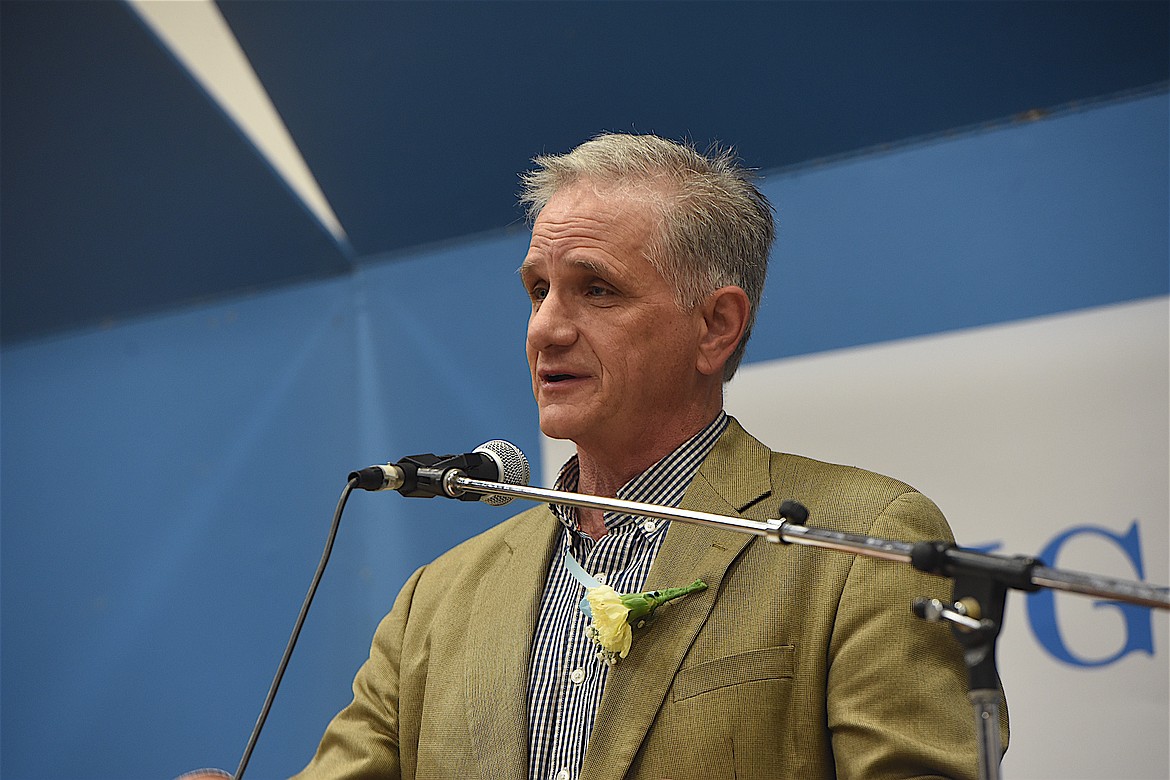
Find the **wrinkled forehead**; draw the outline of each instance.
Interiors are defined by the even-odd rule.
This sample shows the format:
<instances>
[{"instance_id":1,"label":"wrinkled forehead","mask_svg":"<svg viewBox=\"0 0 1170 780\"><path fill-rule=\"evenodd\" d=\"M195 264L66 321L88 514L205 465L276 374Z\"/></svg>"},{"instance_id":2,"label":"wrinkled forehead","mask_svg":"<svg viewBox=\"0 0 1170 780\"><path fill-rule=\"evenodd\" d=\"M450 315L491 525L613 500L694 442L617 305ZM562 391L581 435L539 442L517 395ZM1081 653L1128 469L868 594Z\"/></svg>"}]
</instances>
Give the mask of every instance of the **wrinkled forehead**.
<instances>
[{"instance_id":1,"label":"wrinkled forehead","mask_svg":"<svg viewBox=\"0 0 1170 780\"><path fill-rule=\"evenodd\" d=\"M660 223L672 199L676 197L677 187L671 185L664 177L630 177L612 178L580 177L564 182L551 195L536 219L554 202L579 201L592 198L609 205L616 211L633 210L649 214L655 224Z\"/></svg>"},{"instance_id":2,"label":"wrinkled forehead","mask_svg":"<svg viewBox=\"0 0 1170 780\"><path fill-rule=\"evenodd\" d=\"M665 232L667 223L664 201L668 196L661 184L642 180L617 181L581 179L563 185L555 191L534 221L528 254L520 269L522 275L567 246L579 243L601 242L610 249L617 250L627 262L644 261L676 289L673 264L663 257L669 242Z\"/></svg>"}]
</instances>

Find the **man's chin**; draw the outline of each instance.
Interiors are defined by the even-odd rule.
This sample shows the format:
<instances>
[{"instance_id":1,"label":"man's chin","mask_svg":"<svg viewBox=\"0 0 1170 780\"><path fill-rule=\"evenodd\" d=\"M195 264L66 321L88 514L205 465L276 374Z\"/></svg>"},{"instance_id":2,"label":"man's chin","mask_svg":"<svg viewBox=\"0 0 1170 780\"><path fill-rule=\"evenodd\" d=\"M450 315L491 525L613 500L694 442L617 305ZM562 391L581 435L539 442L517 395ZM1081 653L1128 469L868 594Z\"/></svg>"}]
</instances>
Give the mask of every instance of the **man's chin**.
<instances>
[{"instance_id":1,"label":"man's chin","mask_svg":"<svg viewBox=\"0 0 1170 780\"><path fill-rule=\"evenodd\" d=\"M576 419L566 419L563 415L542 413L540 417L540 429L545 436L551 439L576 441L582 425L581 421Z\"/></svg>"},{"instance_id":2,"label":"man's chin","mask_svg":"<svg viewBox=\"0 0 1170 780\"><path fill-rule=\"evenodd\" d=\"M570 440L572 437L570 432L564 429L564 426L560 426L555 424L547 424L542 421L540 427L542 434L548 438L556 440Z\"/></svg>"}]
</instances>

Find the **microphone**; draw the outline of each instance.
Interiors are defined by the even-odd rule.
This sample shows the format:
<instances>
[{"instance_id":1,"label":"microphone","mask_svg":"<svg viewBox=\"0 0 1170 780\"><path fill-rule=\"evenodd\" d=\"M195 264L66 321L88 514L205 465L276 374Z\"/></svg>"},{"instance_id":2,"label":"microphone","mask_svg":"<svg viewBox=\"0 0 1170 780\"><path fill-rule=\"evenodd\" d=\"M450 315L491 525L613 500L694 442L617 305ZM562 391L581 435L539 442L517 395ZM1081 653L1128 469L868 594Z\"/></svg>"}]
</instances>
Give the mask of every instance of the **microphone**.
<instances>
[{"instance_id":1,"label":"microphone","mask_svg":"<svg viewBox=\"0 0 1170 780\"><path fill-rule=\"evenodd\" d=\"M479 500L494 506L501 506L510 502L513 497L497 495L481 495L456 488L451 481L456 476L527 487L530 475L529 463L523 452L515 444L499 439L486 442L470 453L455 455L424 454L408 456L395 463L376 465L350 473L348 479L356 482L356 487L370 491L395 490L404 496L429 498L439 496L468 501Z\"/></svg>"}]
</instances>

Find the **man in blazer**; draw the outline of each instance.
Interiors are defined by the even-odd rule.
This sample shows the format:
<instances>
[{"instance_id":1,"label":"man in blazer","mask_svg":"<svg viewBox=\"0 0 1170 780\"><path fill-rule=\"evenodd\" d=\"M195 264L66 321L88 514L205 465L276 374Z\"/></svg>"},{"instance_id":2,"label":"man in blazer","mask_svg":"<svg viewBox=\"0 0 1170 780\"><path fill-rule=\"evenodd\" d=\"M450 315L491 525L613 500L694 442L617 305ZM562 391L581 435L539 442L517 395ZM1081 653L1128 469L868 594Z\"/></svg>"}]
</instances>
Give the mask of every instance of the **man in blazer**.
<instances>
[{"instance_id":1,"label":"man in blazer","mask_svg":"<svg viewBox=\"0 0 1170 780\"><path fill-rule=\"evenodd\" d=\"M947 598L949 584L899 564L765 541L734 532L586 510L538 506L468 541L413 574L376 633L369 658L354 680L354 700L329 725L305 778L537 778L541 780L977 777L976 735L960 650L946 628L913 619L908 606L914 596ZM761 520L775 516L784 498L805 503L815 526L910 541L951 538L945 519L928 499L901 482L857 469L771 452L722 411L722 384L735 372L758 305L773 232L770 207L728 155L707 156L656 137L605 135L561 157L542 157L525 182L534 234L520 273L533 304L526 344L543 432L577 444L577 455L561 473L560 487L605 496L649 495L684 508ZM661 608L653 621L635 630L632 648L614 664L581 660L590 641L576 607L585 589L564 572L566 552L626 593L704 581L708 588Z\"/></svg>"}]
</instances>

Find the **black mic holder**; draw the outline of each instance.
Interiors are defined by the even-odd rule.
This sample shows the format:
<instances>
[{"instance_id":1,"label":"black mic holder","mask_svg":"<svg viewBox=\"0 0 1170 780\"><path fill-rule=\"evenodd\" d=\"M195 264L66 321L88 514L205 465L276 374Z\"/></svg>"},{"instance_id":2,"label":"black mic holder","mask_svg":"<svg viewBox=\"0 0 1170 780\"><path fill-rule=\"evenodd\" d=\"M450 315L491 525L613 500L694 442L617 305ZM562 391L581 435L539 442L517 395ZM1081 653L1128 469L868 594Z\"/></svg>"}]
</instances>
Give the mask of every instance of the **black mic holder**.
<instances>
[{"instance_id":1,"label":"black mic holder","mask_svg":"<svg viewBox=\"0 0 1170 780\"><path fill-rule=\"evenodd\" d=\"M999 725L1000 691L994 651L1002 625L1007 592L1011 589L1031 591L1047 588L1106 598L1152 608L1170 610L1170 588L1090 574L1051 569L1032 557L999 555L964 549L945 541L905 542L808 527L809 510L797 501L782 501L777 518L763 521L568 492L488 481L454 470L443 477L444 495L465 500L468 494L487 494L685 522L762 536L770 543L798 544L909 564L921 571L953 580L952 603L945 604L936 599L916 598L910 608L917 617L934 622L946 620L963 649L979 740L980 777L984 780L999 780L1002 749Z\"/></svg>"},{"instance_id":2,"label":"black mic holder","mask_svg":"<svg viewBox=\"0 0 1170 780\"><path fill-rule=\"evenodd\" d=\"M367 490L392 489L407 497L431 498L441 496L467 501L479 500L479 493L454 492L450 481L458 476L479 479L497 474L496 463L486 454L478 451L456 455L421 454L404 457L396 463L369 467L350 473L349 480L356 480L355 487Z\"/></svg>"},{"instance_id":3,"label":"black mic holder","mask_svg":"<svg viewBox=\"0 0 1170 780\"><path fill-rule=\"evenodd\" d=\"M479 495L472 493L451 494L446 483L453 475L462 474L471 477L481 474L481 470L488 466L493 467L489 474L494 474L494 464L487 455L477 452L454 455L439 456L428 454L409 456L396 463L404 471L404 484L396 490L403 496L431 498L437 496L451 497L466 501L479 501Z\"/></svg>"}]
</instances>

